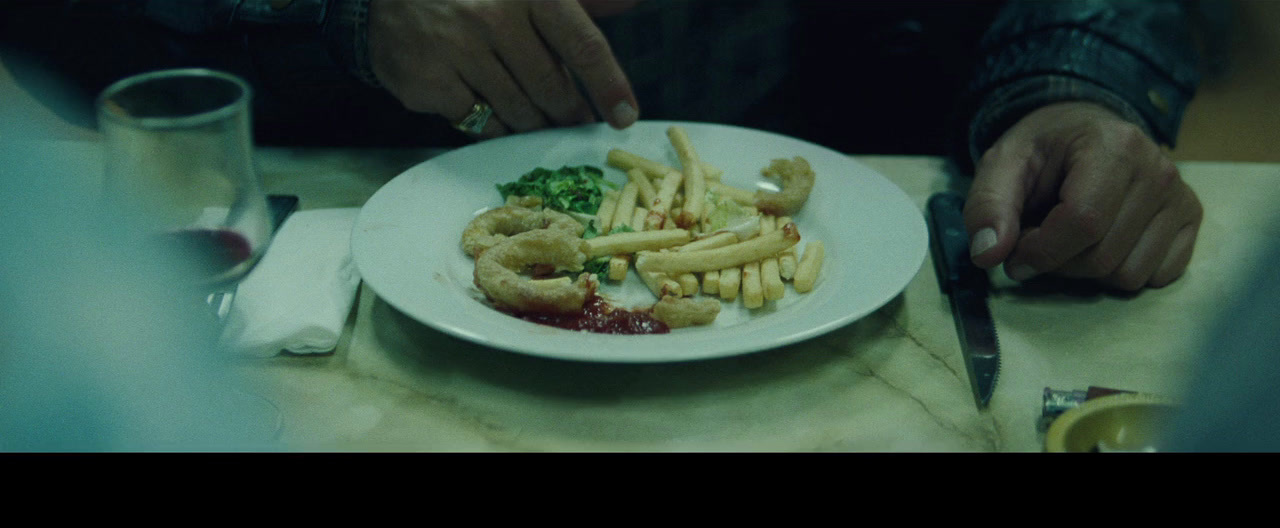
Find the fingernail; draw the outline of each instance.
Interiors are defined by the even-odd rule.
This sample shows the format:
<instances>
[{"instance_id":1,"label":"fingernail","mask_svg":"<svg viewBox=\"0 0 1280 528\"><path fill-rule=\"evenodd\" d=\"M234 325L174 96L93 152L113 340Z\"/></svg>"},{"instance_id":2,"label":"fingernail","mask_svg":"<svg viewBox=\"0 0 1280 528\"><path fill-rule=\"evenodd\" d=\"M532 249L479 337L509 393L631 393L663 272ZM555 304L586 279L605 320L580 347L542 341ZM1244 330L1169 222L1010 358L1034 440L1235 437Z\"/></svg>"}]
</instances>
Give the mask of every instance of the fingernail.
<instances>
[{"instance_id":1,"label":"fingernail","mask_svg":"<svg viewBox=\"0 0 1280 528\"><path fill-rule=\"evenodd\" d=\"M1038 274L1038 273L1033 267L1024 264L1013 267L1008 274L1011 279L1021 282L1026 280Z\"/></svg>"},{"instance_id":2,"label":"fingernail","mask_svg":"<svg viewBox=\"0 0 1280 528\"><path fill-rule=\"evenodd\" d=\"M617 104L613 109L612 113L616 124L621 127L625 127L634 123L638 118L638 112L629 102L624 101Z\"/></svg>"},{"instance_id":3,"label":"fingernail","mask_svg":"<svg viewBox=\"0 0 1280 528\"><path fill-rule=\"evenodd\" d=\"M984 253L996 245L998 241L996 231L992 228L983 228L976 233L972 238L971 243L971 256L976 256Z\"/></svg>"}]
</instances>

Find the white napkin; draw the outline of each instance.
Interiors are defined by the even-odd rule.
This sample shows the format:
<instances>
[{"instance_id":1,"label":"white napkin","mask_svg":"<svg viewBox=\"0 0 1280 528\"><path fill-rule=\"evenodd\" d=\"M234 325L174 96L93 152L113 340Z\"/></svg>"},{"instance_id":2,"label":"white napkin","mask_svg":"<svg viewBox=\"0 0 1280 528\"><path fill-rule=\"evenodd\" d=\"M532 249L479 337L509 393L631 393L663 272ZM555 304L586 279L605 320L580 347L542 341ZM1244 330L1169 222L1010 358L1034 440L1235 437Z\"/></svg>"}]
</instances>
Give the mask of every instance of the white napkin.
<instances>
[{"instance_id":1,"label":"white napkin","mask_svg":"<svg viewBox=\"0 0 1280 528\"><path fill-rule=\"evenodd\" d=\"M238 287L222 333L222 341L237 353L256 357L275 356L283 350L300 354L328 353L335 349L353 303L360 279L351 257L350 239L358 208L342 208L298 211L292 214L275 234L272 242L258 264Z\"/></svg>"}]
</instances>

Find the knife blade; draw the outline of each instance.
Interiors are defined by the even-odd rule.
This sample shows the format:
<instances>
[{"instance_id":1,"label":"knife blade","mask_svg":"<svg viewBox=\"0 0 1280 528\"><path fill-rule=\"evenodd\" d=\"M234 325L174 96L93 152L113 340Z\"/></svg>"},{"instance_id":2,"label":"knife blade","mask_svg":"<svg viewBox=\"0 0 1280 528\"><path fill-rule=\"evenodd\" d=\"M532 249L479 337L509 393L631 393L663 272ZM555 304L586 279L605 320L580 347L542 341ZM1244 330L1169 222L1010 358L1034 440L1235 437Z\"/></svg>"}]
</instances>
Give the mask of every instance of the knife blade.
<instances>
[{"instance_id":1,"label":"knife blade","mask_svg":"<svg viewBox=\"0 0 1280 528\"><path fill-rule=\"evenodd\" d=\"M969 239L964 223L963 215L964 197L954 192L942 192L931 196L927 203L932 239L931 250L940 288L949 298L957 333L976 404L980 410L987 407L993 394L1000 369L1000 361L998 339L987 301L990 285L988 273L971 262L969 250Z\"/></svg>"}]
</instances>

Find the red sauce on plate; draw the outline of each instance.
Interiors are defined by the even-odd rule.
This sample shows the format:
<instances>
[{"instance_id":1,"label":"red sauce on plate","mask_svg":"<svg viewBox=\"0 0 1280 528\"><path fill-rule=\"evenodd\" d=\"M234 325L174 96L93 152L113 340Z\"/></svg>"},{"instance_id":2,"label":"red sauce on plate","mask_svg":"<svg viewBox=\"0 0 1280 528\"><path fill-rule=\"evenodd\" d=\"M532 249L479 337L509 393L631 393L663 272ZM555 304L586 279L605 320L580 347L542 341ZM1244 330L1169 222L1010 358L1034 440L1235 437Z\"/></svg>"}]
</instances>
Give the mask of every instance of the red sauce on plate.
<instances>
[{"instance_id":1,"label":"red sauce on plate","mask_svg":"<svg viewBox=\"0 0 1280 528\"><path fill-rule=\"evenodd\" d=\"M587 299L581 312L568 314L524 313L509 313L518 318L539 324L572 330L609 334L664 334L670 332L670 328L664 323L655 318L649 310L627 310L612 305L602 298L593 294Z\"/></svg>"}]
</instances>

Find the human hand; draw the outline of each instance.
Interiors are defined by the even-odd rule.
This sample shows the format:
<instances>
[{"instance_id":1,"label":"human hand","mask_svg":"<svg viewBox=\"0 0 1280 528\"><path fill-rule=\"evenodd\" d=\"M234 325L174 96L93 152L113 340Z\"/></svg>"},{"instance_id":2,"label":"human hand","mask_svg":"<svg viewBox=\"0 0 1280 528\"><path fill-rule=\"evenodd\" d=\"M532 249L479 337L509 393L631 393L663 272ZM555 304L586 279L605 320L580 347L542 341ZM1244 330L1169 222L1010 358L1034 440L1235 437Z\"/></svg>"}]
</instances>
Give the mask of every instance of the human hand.
<instances>
[{"instance_id":1,"label":"human hand","mask_svg":"<svg viewBox=\"0 0 1280 528\"><path fill-rule=\"evenodd\" d=\"M376 78L411 111L440 114L453 123L459 123L477 102L487 102L495 112L479 136L493 137L552 126L573 125L595 121L592 103L613 127L626 128L638 118L638 104L627 79L600 30L594 25L585 7L576 0L522 1L498 0L373 0L370 6L368 32L370 61ZM587 4L596 13L616 11L619 6L597 5ZM586 94L579 91L571 74L579 77Z\"/></svg>"},{"instance_id":2,"label":"human hand","mask_svg":"<svg viewBox=\"0 0 1280 528\"><path fill-rule=\"evenodd\" d=\"M1081 101L1051 104L1031 112L1003 134L978 162L964 213L974 264L987 269L1003 263L1007 276L1020 281L1041 274L1093 279L1112 287L1130 291L1167 285L1182 275L1189 262L1204 212L1198 199L1182 178L1176 166L1141 129L1100 105Z\"/></svg>"}]
</instances>

